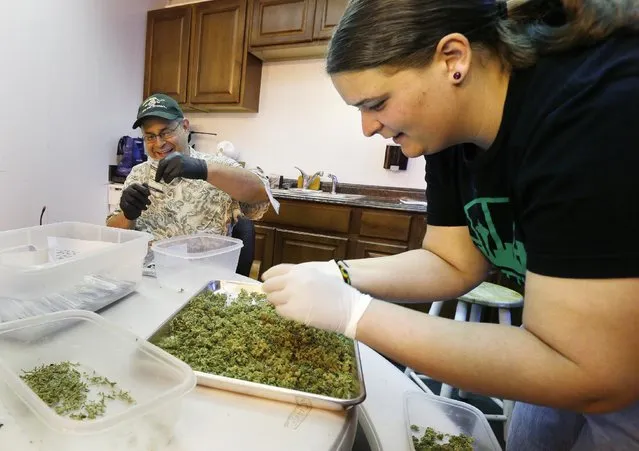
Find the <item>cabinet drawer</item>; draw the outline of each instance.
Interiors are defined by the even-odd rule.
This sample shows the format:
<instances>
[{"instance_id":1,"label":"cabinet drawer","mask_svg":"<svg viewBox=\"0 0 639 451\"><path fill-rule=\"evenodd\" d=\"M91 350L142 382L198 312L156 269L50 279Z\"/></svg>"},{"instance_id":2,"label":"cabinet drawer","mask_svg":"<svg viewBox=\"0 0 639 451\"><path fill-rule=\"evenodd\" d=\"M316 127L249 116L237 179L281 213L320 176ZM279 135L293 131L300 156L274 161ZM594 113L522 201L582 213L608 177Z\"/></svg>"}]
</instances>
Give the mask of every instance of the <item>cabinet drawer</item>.
<instances>
[{"instance_id":1,"label":"cabinet drawer","mask_svg":"<svg viewBox=\"0 0 639 451\"><path fill-rule=\"evenodd\" d=\"M398 254L407 251L409 246L400 244L385 243L365 240L357 240L356 253L355 258L371 258L392 255Z\"/></svg>"},{"instance_id":2,"label":"cabinet drawer","mask_svg":"<svg viewBox=\"0 0 639 451\"><path fill-rule=\"evenodd\" d=\"M310 261L325 261L333 259L342 259L346 258L348 239L340 237L329 236L311 233L283 230L277 229L275 235L274 264L287 263L297 264Z\"/></svg>"},{"instance_id":3,"label":"cabinet drawer","mask_svg":"<svg viewBox=\"0 0 639 451\"><path fill-rule=\"evenodd\" d=\"M347 207L342 207L315 203L290 201L282 200L279 215L274 212L272 208L262 218L261 222L274 224L291 226L309 229L311 231L318 231L342 233L348 233L351 215L351 209Z\"/></svg>"},{"instance_id":4,"label":"cabinet drawer","mask_svg":"<svg viewBox=\"0 0 639 451\"><path fill-rule=\"evenodd\" d=\"M362 211L360 235L367 237L388 239L392 240L407 241L409 237L410 229L411 217L407 215L395 213L370 211Z\"/></svg>"}]
</instances>

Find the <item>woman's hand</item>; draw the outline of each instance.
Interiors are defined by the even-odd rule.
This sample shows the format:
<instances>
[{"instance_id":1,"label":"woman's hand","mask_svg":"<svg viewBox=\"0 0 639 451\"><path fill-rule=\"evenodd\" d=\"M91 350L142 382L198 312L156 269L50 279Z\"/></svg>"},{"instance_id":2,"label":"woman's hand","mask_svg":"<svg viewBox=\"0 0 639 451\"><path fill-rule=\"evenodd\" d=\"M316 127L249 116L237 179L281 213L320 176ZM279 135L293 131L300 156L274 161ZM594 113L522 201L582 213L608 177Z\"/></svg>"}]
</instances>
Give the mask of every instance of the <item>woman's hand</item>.
<instances>
[{"instance_id":1,"label":"woman's hand","mask_svg":"<svg viewBox=\"0 0 639 451\"><path fill-rule=\"evenodd\" d=\"M266 271L263 276L264 281L263 288L268 297L268 301L274 305L278 313L285 317L302 323L306 325L341 333L351 338L355 338L357 324L371 301L371 297L361 293L343 281L341 277L337 277L329 271L322 271L308 264L300 265L279 265ZM333 264L339 273L337 265Z\"/></svg>"}]
</instances>

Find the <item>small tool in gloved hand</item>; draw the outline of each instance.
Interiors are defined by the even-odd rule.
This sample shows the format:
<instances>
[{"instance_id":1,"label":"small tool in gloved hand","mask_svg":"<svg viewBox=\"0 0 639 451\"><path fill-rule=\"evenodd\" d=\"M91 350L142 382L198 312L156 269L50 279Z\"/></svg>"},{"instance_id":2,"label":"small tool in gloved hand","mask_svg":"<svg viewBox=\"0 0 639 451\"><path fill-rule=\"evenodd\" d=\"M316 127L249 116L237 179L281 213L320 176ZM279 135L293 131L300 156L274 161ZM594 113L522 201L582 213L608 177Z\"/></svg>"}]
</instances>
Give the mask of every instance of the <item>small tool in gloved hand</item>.
<instances>
[{"instance_id":1,"label":"small tool in gloved hand","mask_svg":"<svg viewBox=\"0 0 639 451\"><path fill-rule=\"evenodd\" d=\"M148 184L149 189L154 192L164 194L164 192L160 187L160 185L153 181L152 181L148 183Z\"/></svg>"},{"instance_id":2,"label":"small tool in gloved hand","mask_svg":"<svg viewBox=\"0 0 639 451\"><path fill-rule=\"evenodd\" d=\"M155 181L158 182L163 181L170 184L174 179L179 177L198 180L207 180L208 174L208 166L205 160L182 155L178 153L173 153L160 161L156 172Z\"/></svg>"}]
</instances>

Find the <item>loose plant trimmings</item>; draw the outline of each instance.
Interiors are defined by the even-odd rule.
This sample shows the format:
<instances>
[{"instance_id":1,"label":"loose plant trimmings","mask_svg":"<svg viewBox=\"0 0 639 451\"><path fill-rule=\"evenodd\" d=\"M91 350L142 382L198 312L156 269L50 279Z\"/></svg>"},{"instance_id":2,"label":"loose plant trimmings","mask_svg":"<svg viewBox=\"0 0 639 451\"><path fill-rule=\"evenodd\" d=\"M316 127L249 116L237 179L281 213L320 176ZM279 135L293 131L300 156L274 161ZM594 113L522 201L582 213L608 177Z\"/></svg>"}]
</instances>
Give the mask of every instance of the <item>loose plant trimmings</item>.
<instances>
[{"instance_id":1,"label":"loose plant trimmings","mask_svg":"<svg viewBox=\"0 0 639 451\"><path fill-rule=\"evenodd\" d=\"M464 434L454 435L440 433L431 427L427 427L422 435L418 434L412 436L412 439L415 451L472 451L474 439ZM411 425L411 432L416 433L420 432L420 427L416 425Z\"/></svg>"},{"instance_id":2,"label":"loose plant trimmings","mask_svg":"<svg viewBox=\"0 0 639 451\"><path fill-rule=\"evenodd\" d=\"M308 327L282 318L266 300L264 294L252 293L242 290L234 301L227 304L227 294L206 292L194 297L184 309L170 322L168 335L158 338L155 344L188 364L197 371L348 400L359 393L359 383L357 379L353 342L344 336Z\"/></svg>"},{"instance_id":3,"label":"loose plant trimmings","mask_svg":"<svg viewBox=\"0 0 639 451\"><path fill-rule=\"evenodd\" d=\"M47 405L56 411L59 415L68 417L75 420L92 420L102 416L106 413L107 401L119 400L129 404L135 404L135 400L126 392L118 388L116 383L98 375L94 372L90 374L79 370L80 363L66 362L39 366L30 371L23 371L21 378ZM92 387L98 390L97 399L89 400L89 394Z\"/></svg>"}]
</instances>

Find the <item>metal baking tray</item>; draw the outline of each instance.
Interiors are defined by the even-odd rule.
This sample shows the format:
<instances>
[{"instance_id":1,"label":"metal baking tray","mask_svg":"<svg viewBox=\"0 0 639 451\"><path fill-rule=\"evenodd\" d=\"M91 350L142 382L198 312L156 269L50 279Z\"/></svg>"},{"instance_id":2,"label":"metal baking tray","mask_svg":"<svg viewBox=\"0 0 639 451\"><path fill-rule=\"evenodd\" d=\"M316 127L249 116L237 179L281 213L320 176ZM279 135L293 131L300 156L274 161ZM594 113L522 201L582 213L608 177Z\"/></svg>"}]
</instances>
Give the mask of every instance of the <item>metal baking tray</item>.
<instances>
[{"instance_id":1,"label":"metal baking tray","mask_svg":"<svg viewBox=\"0 0 639 451\"><path fill-rule=\"evenodd\" d=\"M357 342L353 340L355 363L359 385L359 393L356 397L349 399L341 399L290 389L247 381L203 372L195 371L198 385L284 402L310 407L331 410L343 410L362 403L366 397L366 391L361 364L359 348ZM148 341L153 342L163 337L169 333L169 325L172 319L176 316L197 296L203 293L222 291L226 293L237 294L243 289L252 292L262 292L261 283L242 283L216 280L208 283L188 300L169 318L155 331L148 337Z\"/></svg>"}]
</instances>

